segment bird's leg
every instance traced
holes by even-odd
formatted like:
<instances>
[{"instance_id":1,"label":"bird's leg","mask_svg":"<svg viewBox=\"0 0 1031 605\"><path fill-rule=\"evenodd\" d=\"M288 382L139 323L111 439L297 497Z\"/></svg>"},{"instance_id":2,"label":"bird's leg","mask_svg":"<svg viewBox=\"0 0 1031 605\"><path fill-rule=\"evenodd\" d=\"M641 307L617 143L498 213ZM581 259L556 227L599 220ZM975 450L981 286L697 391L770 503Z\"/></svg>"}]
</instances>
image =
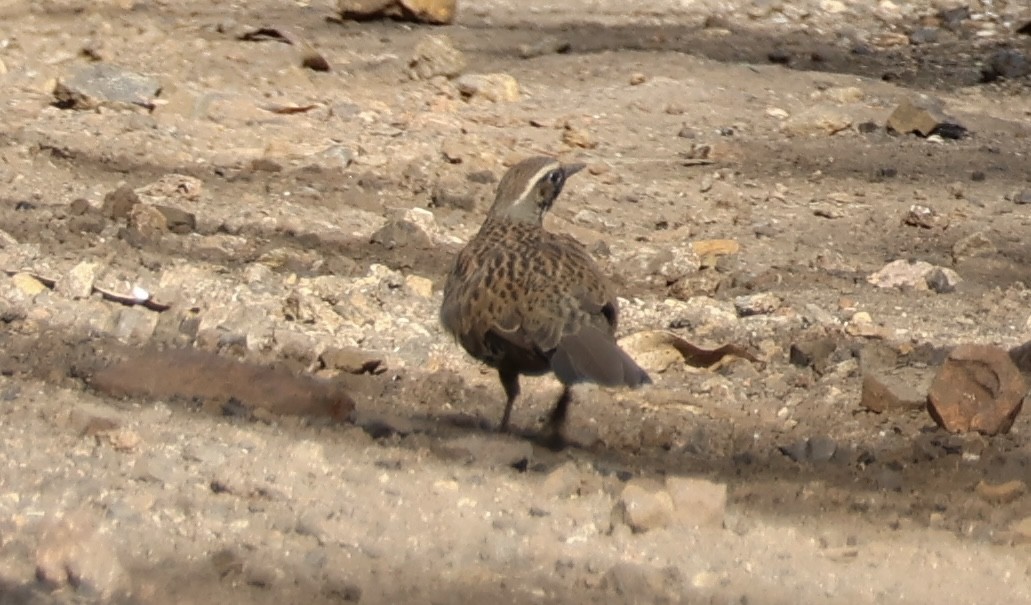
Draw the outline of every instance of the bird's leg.
<instances>
[{"instance_id":1,"label":"bird's leg","mask_svg":"<svg viewBox=\"0 0 1031 605\"><path fill-rule=\"evenodd\" d=\"M563 432L563 427L567 416L569 405L572 399L571 386L565 385L561 394L550 414L547 425L547 434L545 438L547 444L551 449L558 450L563 448L565 444L565 438Z\"/></svg>"},{"instance_id":2,"label":"bird's leg","mask_svg":"<svg viewBox=\"0 0 1031 605\"><path fill-rule=\"evenodd\" d=\"M507 432L512 408L515 400L520 393L519 378L518 372L508 367L502 366L498 371L500 380L505 391L507 399L503 416L500 424L498 428L498 432Z\"/></svg>"}]
</instances>

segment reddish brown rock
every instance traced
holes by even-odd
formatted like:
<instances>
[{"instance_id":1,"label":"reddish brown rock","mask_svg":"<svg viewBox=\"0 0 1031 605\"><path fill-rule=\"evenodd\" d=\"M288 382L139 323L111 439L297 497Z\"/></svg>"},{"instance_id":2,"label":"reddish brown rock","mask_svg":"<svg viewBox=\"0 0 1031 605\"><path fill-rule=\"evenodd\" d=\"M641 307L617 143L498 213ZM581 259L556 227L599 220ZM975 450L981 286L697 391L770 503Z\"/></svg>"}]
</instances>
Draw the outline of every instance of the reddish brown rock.
<instances>
[{"instance_id":1,"label":"reddish brown rock","mask_svg":"<svg viewBox=\"0 0 1031 605\"><path fill-rule=\"evenodd\" d=\"M988 435L1008 432L1021 408L1023 399L1028 390L1027 384L1007 352L1000 348L987 345L973 345L967 344L958 346L952 351L932 383L928 397L928 411L937 424L946 430L954 433L975 431Z\"/></svg>"},{"instance_id":2,"label":"reddish brown rock","mask_svg":"<svg viewBox=\"0 0 1031 605\"><path fill-rule=\"evenodd\" d=\"M1003 483L997 484L988 483L982 480L975 486L975 492L986 501L993 504L1007 504L1016 500L1024 495L1027 491L1027 485L1022 481L1018 479L1014 479Z\"/></svg>"},{"instance_id":3,"label":"reddish brown rock","mask_svg":"<svg viewBox=\"0 0 1031 605\"><path fill-rule=\"evenodd\" d=\"M212 353L190 349L149 350L137 350L132 357L101 369L94 374L90 383L95 390L109 396L200 402L205 409L225 414L234 401L249 411L262 410L277 415L325 417L338 422L348 422L355 407L354 402L338 383L296 374L281 366L268 367L221 357Z\"/></svg>"}]
</instances>

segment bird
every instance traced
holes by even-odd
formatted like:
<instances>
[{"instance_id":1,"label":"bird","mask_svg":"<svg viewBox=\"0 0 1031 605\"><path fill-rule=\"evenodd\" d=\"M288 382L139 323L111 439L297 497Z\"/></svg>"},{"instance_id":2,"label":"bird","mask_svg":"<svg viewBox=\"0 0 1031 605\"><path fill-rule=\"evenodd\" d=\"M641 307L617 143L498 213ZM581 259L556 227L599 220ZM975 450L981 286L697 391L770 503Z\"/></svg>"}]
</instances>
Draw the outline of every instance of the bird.
<instances>
[{"instance_id":1,"label":"bird","mask_svg":"<svg viewBox=\"0 0 1031 605\"><path fill-rule=\"evenodd\" d=\"M569 178L584 168L583 163L562 163L548 156L532 156L513 165L500 180L493 202L477 234L459 251L447 276L440 311L441 324L470 356L496 369L507 399L498 431L507 433L513 405L520 393L520 377L553 373L564 387L552 409L543 436L546 444L557 450L565 445L564 427L572 397L572 386L586 381L612 387L635 387L652 382L648 374L618 344L615 337L620 313L613 283L605 276L583 245L572 236L546 230L542 222Z\"/></svg>"}]
</instances>

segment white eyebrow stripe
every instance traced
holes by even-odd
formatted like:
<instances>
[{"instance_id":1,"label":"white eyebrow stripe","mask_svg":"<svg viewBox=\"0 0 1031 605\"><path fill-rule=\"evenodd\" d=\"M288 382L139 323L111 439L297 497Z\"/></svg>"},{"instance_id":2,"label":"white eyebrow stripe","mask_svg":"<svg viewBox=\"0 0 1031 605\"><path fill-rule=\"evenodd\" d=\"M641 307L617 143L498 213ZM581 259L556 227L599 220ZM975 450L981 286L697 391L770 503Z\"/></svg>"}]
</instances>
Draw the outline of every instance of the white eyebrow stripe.
<instances>
[{"instance_id":1,"label":"white eyebrow stripe","mask_svg":"<svg viewBox=\"0 0 1031 605\"><path fill-rule=\"evenodd\" d=\"M524 188L516 199L519 200L525 199L543 176L560 166L556 161L543 166L528 179Z\"/></svg>"}]
</instances>

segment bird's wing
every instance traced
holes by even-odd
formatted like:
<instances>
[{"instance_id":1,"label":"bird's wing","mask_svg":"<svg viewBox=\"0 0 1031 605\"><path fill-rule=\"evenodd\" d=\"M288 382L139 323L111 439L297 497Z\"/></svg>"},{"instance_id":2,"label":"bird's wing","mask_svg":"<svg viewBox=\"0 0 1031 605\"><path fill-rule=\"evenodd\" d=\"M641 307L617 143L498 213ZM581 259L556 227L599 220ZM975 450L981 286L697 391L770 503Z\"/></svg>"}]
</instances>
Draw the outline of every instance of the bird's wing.
<instances>
[{"instance_id":1,"label":"bird's wing","mask_svg":"<svg viewBox=\"0 0 1031 605\"><path fill-rule=\"evenodd\" d=\"M500 249L485 254L481 252L471 258L459 257L446 285L440 315L443 325L456 336L462 346L475 357L492 362L503 356L518 351L524 351L528 354L543 356L536 344L522 328L523 318L520 309L523 297L517 283L497 278L498 267L504 264L506 253Z\"/></svg>"},{"instance_id":2,"label":"bird's wing","mask_svg":"<svg viewBox=\"0 0 1031 605\"><path fill-rule=\"evenodd\" d=\"M566 384L588 381L610 386L636 386L651 381L648 376L616 342L614 335L618 322L618 305L610 283L581 245L570 238L562 238L563 262L555 266L553 275L534 274L534 287L529 288L528 309L548 309L548 313L537 312L525 316L521 327L539 347L549 353L550 365L557 377Z\"/></svg>"},{"instance_id":3,"label":"bird's wing","mask_svg":"<svg viewBox=\"0 0 1031 605\"><path fill-rule=\"evenodd\" d=\"M618 305L610 282L580 243L569 236L548 234L550 237L542 239L540 247L542 257L541 270L534 271L526 277L527 300L525 305L531 312L524 320L524 326L545 350L554 349L563 338L589 325L609 334L614 334L618 320Z\"/></svg>"}]
</instances>

